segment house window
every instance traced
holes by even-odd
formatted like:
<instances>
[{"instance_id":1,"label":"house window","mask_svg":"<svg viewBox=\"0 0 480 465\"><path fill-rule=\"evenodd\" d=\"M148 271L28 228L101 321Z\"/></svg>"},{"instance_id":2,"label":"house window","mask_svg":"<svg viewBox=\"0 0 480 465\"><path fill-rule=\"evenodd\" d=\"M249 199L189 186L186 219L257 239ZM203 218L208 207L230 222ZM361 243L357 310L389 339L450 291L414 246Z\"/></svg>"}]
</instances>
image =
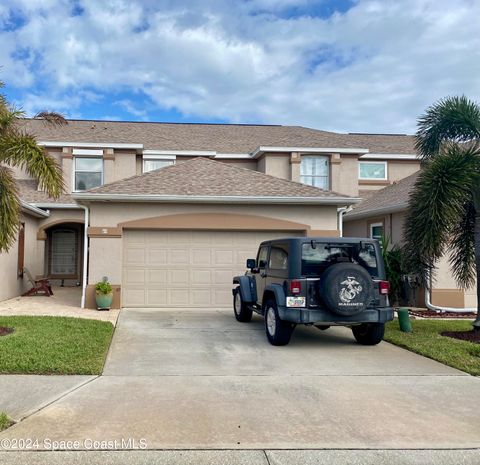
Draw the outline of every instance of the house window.
<instances>
[{"instance_id":1,"label":"house window","mask_svg":"<svg viewBox=\"0 0 480 465\"><path fill-rule=\"evenodd\" d=\"M300 169L301 179L302 183L327 190L329 189L329 157L325 156L302 156Z\"/></svg>"},{"instance_id":2,"label":"house window","mask_svg":"<svg viewBox=\"0 0 480 465\"><path fill-rule=\"evenodd\" d=\"M380 223L371 223L369 226L369 237L373 239L381 240L384 234L384 228L383 223L379 222Z\"/></svg>"},{"instance_id":3,"label":"house window","mask_svg":"<svg viewBox=\"0 0 480 465\"><path fill-rule=\"evenodd\" d=\"M23 277L24 271L25 248L25 223L21 222L19 230L18 243L18 266L17 268L19 277Z\"/></svg>"},{"instance_id":4,"label":"house window","mask_svg":"<svg viewBox=\"0 0 480 465\"><path fill-rule=\"evenodd\" d=\"M82 191L103 185L103 159L98 157L75 157L74 162L74 191Z\"/></svg>"},{"instance_id":5,"label":"house window","mask_svg":"<svg viewBox=\"0 0 480 465\"><path fill-rule=\"evenodd\" d=\"M144 159L143 162L143 173L163 168L174 164L174 160L162 159Z\"/></svg>"},{"instance_id":6,"label":"house window","mask_svg":"<svg viewBox=\"0 0 480 465\"><path fill-rule=\"evenodd\" d=\"M387 162L369 162L359 161L359 180L387 180Z\"/></svg>"}]
</instances>

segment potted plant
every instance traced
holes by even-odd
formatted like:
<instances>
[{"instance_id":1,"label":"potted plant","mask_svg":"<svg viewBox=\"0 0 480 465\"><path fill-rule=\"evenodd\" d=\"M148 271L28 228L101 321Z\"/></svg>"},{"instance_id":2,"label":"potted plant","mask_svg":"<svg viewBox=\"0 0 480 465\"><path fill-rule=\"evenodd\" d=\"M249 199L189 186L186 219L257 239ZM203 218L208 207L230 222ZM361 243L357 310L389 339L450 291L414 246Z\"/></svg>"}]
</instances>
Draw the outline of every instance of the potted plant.
<instances>
[{"instance_id":1,"label":"potted plant","mask_svg":"<svg viewBox=\"0 0 480 465\"><path fill-rule=\"evenodd\" d=\"M96 302L98 310L109 310L111 306L113 298L113 292L111 284L108 281L108 277L103 277L101 282L96 283L95 290L96 290L95 295Z\"/></svg>"}]
</instances>

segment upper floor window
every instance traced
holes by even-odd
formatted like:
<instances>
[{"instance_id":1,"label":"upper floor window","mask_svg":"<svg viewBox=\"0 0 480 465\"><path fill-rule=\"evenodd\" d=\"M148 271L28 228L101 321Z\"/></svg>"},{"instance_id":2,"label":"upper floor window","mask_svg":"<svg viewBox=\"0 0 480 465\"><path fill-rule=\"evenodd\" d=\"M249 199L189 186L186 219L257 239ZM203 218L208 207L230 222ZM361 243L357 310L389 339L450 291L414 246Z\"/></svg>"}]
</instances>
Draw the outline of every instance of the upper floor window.
<instances>
[{"instance_id":1,"label":"upper floor window","mask_svg":"<svg viewBox=\"0 0 480 465\"><path fill-rule=\"evenodd\" d=\"M103 185L103 159L100 157L74 157L74 191L82 191Z\"/></svg>"},{"instance_id":2,"label":"upper floor window","mask_svg":"<svg viewBox=\"0 0 480 465\"><path fill-rule=\"evenodd\" d=\"M143 173L144 173L162 168L174 164L174 160L168 159L143 159Z\"/></svg>"},{"instance_id":3,"label":"upper floor window","mask_svg":"<svg viewBox=\"0 0 480 465\"><path fill-rule=\"evenodd\" d=\"M300 169L301 181L302 183L327 190L330 188L329 175L329 156L302 156Z\"/></svg>"},{"instance_id":4,"label":"upper floor window","mask_svg":"<svg viewBox=\"0 0 480 465\"><path fill-rule=\"evenodd\" d=\"M359 180L387 180L387 162L375 162L359 161Z\"/></svg>"}]
</instances>

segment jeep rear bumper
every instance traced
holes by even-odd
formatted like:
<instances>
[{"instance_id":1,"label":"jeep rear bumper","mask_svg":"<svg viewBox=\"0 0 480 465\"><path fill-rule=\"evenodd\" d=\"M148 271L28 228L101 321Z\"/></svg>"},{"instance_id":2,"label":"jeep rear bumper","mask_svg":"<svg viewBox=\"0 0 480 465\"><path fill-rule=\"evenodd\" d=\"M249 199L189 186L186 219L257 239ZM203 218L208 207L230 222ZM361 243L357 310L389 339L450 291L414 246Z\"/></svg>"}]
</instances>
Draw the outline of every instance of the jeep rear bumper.
<instances>
[{"instance_id":1,"label":"jeep rear bumper","mask_svg":"<svg viewBox=\"0 0 480 465\"><path fill-rule=\"evenodd\" d=\"M357 314L350 316L342 316L323 309L291 308L279 306L278 311L280 319L294 323L302 324L315 323L338 325L346 325L364 323L384 323L393 320L394 316L393 308L389 307L381 308L371 308Z\"/></svg>"}]
</instances>

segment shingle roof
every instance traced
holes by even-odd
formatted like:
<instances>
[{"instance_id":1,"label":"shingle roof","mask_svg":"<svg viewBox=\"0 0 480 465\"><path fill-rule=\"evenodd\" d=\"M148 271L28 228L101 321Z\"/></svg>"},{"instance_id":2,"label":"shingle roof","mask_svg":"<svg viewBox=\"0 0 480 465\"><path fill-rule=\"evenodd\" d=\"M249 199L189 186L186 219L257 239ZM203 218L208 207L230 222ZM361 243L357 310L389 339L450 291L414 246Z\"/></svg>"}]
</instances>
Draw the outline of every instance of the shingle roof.
<instances>
[{"instance_id":1,"label":"shingle roof","mask_svg":"<svg viewBox=\"0 0 480 465\"><path fill-rule=\"evenodd\" d=\"M87 194L99 194L145 196L180 196L203 197L251 197L253 202L257 197L300 197L334 199L339 197L347 199L347 196L330 191L325 191L318 188L282 179L259 172L229 164L200 157L193 159L123 180L117 181L88 191Z\"/></svg>"},{"instance_id":2,"label":"shingle roof","mask_svg":"<svg viewBox=\"0 0 480 465\"><path fill-rule=\"evenodd\" d=\"M43 120L27 119L20 123L41 141L69 142L120 143L143 144L144 149L169 150L210 150L219 153L250 153L260 146L286 147L341 148L360 148L369 149L371 153L415 154L413 136L403 135L345 134L318 130L297 126L212 124L159 123L82 120L69 120L67 125L61 126L47 125Z\"/></svg>"},{"instance_id":3,"label":"shingle roof","mask_svg":"<svg viewBox=\"0 0 480 465\"><path fill-rule=\"evenodd\" d=\"M420 171L417 171L411 175L389 186L385 187L358 204L356 206L353 210L347 213L344 217L346 221L368 216L380 210L397 209L397 210L405 207L409 200L410 193L414 186Z\"/></svg>"},{"instance_id":4,"label":"shingle roof","mask_svg":"<svg viewBox=\"0 0 480 465\"><path fill-rule=\"evenodd\" d=\"M45 192L37 190L37 181L33 180L16 180L19 191L20 198L24 201L32 204L45 203L72 204L76 204L72 197L68 194L62 194L58 199L54 199Z\"/></svg>"}]
</instances>

